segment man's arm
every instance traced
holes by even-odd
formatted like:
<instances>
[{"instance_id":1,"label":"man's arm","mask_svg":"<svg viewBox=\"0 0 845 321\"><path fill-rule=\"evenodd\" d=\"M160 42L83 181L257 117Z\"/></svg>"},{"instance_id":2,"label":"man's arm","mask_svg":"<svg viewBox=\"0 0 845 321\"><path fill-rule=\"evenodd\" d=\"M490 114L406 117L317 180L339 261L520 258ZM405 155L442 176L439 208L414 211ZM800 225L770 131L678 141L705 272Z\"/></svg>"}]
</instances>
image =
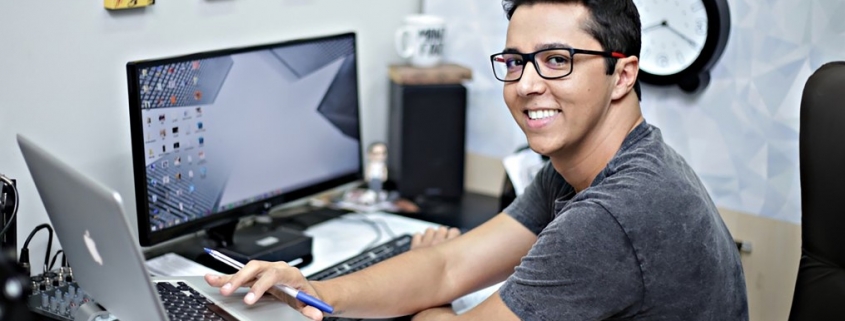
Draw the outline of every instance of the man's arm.
<instances>
[{"instance_id":1,"label":"man's arm","mask_svg":"<svg viewBox=\"0 0 845 321\"><path fill-rule=\"evenodd\" d=\"M412 321L449 321L472 320L485 320L508 321L520 321L519 317L505 305L497 291L476 307L461 315L456 315L452 309L447 307L438 307L425 310L415 315Z\"/></svg>"},{"instance_id":2,"label":"man's arm","mask_svg":"<svg viewBox=\"0 0 845 321\"><path fill-rule=\"evenodd\" d=\"M345 316L366 317L387 317L411 314L430 307L446 304L460 296L496 283L508 277L536 240L536 236L514 219L505 214L499 214L494 218L460 237L434 246L411 251L356 273L323 282L312 282L316 292L328 303L334 306L338 314Z\"/></svg>"},{"instance_id":3,"label":"man's arm","mask_svg":"<svg viewBox=\"0 0 845 321\"><path fill-rule=\"evenodd\" d=\"M230 276L207 275L206 280L211 286L221 287L221 294L230 295L239 287L250 286L250 290L243 300L248 304L253 304L267 292L284 301L312 319L319 320L323 315L316 308L307 306L273 289L275 284L284 284L318 297L335 308L334 315L371 318L407 315L431 307L445 304L464 294L492 285L507 278L536 241L536 235L514 219L503 213L462 236L436 245L407 252L358 272L327 281L309 283L298 269L289 266L283 262L250 261L240 272Z\"/></svg>"}]
</instances>

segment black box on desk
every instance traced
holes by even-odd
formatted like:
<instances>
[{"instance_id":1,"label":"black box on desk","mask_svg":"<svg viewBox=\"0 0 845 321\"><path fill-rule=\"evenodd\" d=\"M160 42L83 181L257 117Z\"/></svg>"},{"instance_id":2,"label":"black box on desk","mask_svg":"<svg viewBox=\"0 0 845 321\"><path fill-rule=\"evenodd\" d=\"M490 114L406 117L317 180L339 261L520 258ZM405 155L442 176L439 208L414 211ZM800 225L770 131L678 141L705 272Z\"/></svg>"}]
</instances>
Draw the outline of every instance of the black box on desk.
<instances>
[{"instance_id":1,"label":"black box on desk","mask_svg":"<svg viewBox=\"0 0 845 321\"><path fill-rule=\"evenodd\" d=\"M463 195L464 185L466 106L466 88L461 84L403 84L391 79L388 136L388 178L395 183L398 191L402 196L411 199L422 197L449 199L458 199Z\"/></svg>"},{"instance_id":2,"label":"black box on desk","mask_svg":"<svg viewBox=\"0 0 845 321\"><path fill-rule=\"evenodd\" d=\"M301 259L302 261L298 264L292 264L298 266L304 265L310 263L312 259L312 248L313 238L299 231L282 227L276 229L270 232L268 232L261 227L249 227L239 231L234 237L234 244L224 248L219 248L218 251L244 264L251 260L259 260L273 262L278 262L280 261L289 262Z\"/></svg>"}]
</instances>

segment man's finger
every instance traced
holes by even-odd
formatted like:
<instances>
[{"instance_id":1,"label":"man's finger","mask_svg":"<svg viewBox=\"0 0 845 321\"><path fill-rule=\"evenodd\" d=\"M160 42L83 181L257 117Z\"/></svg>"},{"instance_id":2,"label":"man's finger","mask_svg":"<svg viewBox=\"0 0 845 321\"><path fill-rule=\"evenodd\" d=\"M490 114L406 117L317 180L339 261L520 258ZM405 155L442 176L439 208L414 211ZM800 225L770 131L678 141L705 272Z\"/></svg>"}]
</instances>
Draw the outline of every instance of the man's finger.
<instances>
[{"instance_id":1,"label":"man's finger","mask_svg":"<svg viewBox=\"0 0 845 321\"><path fill-rule=\"evenodd\" d=\"M445 226L441 226L436 230L432 245L435 245L441 243L447 239L448 230Z\"/></svg>"},{"instance_id":2,"label":"man's finger","mask_svg":"<svg viewBox=\"0 0 845 321\"><path fill-rule=\"evenodd\" d=\"M237 288L242 286L249 282L254 281L259 273L261 273L264 266L267 262L257 261L249 261L243 269L231 277L229 281L221 287L221 293L224 295L229 295L237 289Z\"/></svg>"},{"instance_id":3,"label":"man's finger","mask_svg":"<svg viewBox=\"0 0 845 321\"><path fill-rule=\"evenodd\" d=\"M249 305L251 305L258 301L264 294L267 291L275 285L278 281L278 270L274 268L269 268L261 273L261 275L251 287L249 292L244 298L244 302Z\"/></svg>"},{"instance_id":4,"label":"man's finger","mask_svg":"<svg viewBox=\"0 0 845 321\"><path fill-rule=\"evenodd\" d=\"M448 230L447 239L451 239L461 235L461 233L460 229L453 227Z\"/></svg>"},{"instance_id":5,"label":"man's finger","mask_svg":"<svg viewBox=\"0 0 845 321\"><path fill-rule=\"evenodd\" d=\"M323 312L322 312L316 308L311 306L304 306L300 311L301 313L307 317L312 320L318 321L322 320L323 314Z\"/></svg>"},{"instance_id":6,"label":"man's finger","mask_svg":"<svg viewBox=\"0 0 845 321\"><path fill-rule=\"evenodd\" d=\"M427 228L424 233L422 237L422 244L430 245L433 240L435 234L435 230L432 228Z\"/></svg>"},{"instance_id":7,"label":"man's finger","mask_svg":"<svg viewBox=\"0 0 845 321\"><path fill-rule=\"evenodd\" d=\"M422 234L418 233L415 233L412 238L411 248L418 248L422 243Z\"/></svg>"},{"instance_id":8,"label":"man's finger","mask_svg":"<svg viewBox=\"0 0 845 321\"><path fill-rule=\"evenodd\" d=\"M225 284L228 283L231 278L231 275L222 275L210 274L206 274L205 277L206 282L210 285L214 287L221 287Z\"/></svg>"}]
</instances>

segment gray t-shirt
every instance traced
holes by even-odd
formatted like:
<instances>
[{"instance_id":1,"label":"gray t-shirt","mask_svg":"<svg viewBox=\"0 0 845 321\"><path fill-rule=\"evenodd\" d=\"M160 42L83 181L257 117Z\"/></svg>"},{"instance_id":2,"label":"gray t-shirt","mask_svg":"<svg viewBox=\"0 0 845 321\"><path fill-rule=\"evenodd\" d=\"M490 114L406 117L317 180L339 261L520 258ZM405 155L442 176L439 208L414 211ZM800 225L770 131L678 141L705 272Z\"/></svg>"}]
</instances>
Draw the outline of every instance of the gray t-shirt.
<instances>
[{"instance_id":1,"label":"gray t-shirt","mask_svg":"<svg viewBox=\"0 0 845 321\"><path fill-rule=\"evenodd\" d=\"M697 176L680 155L664 143L659 129L643 122L628 135L617 153L597 176L589 187L578 194L549 163L537 175L530 186L504 211L539 236L539 238L499 291L507 306L523 320L748 320L746 288L738 251L714 204Z\"/></svg>"}]
</instances>

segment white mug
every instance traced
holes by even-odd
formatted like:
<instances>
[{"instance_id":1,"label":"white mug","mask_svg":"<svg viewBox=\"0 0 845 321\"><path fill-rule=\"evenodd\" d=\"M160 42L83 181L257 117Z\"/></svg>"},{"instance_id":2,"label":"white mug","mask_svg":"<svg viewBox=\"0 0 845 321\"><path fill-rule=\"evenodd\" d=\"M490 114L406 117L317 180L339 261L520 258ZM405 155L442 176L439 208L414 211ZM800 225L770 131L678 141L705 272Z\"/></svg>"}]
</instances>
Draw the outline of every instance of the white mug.
<instances>
[{"instance_id":1,"label":"white mug","mask_svg":"<svg viewBox=\"0 0 845 321\"><path fill-rule=\"evenodd\" d=\"M430 67L438 64L442 61L445 26L445 20L441 17L429 15L413 15L405 17L405 25L399 28L395 34L395 44L397 52L401 57L410 60L411 65L419 67Z\"/></svg>"}]
</instances>

